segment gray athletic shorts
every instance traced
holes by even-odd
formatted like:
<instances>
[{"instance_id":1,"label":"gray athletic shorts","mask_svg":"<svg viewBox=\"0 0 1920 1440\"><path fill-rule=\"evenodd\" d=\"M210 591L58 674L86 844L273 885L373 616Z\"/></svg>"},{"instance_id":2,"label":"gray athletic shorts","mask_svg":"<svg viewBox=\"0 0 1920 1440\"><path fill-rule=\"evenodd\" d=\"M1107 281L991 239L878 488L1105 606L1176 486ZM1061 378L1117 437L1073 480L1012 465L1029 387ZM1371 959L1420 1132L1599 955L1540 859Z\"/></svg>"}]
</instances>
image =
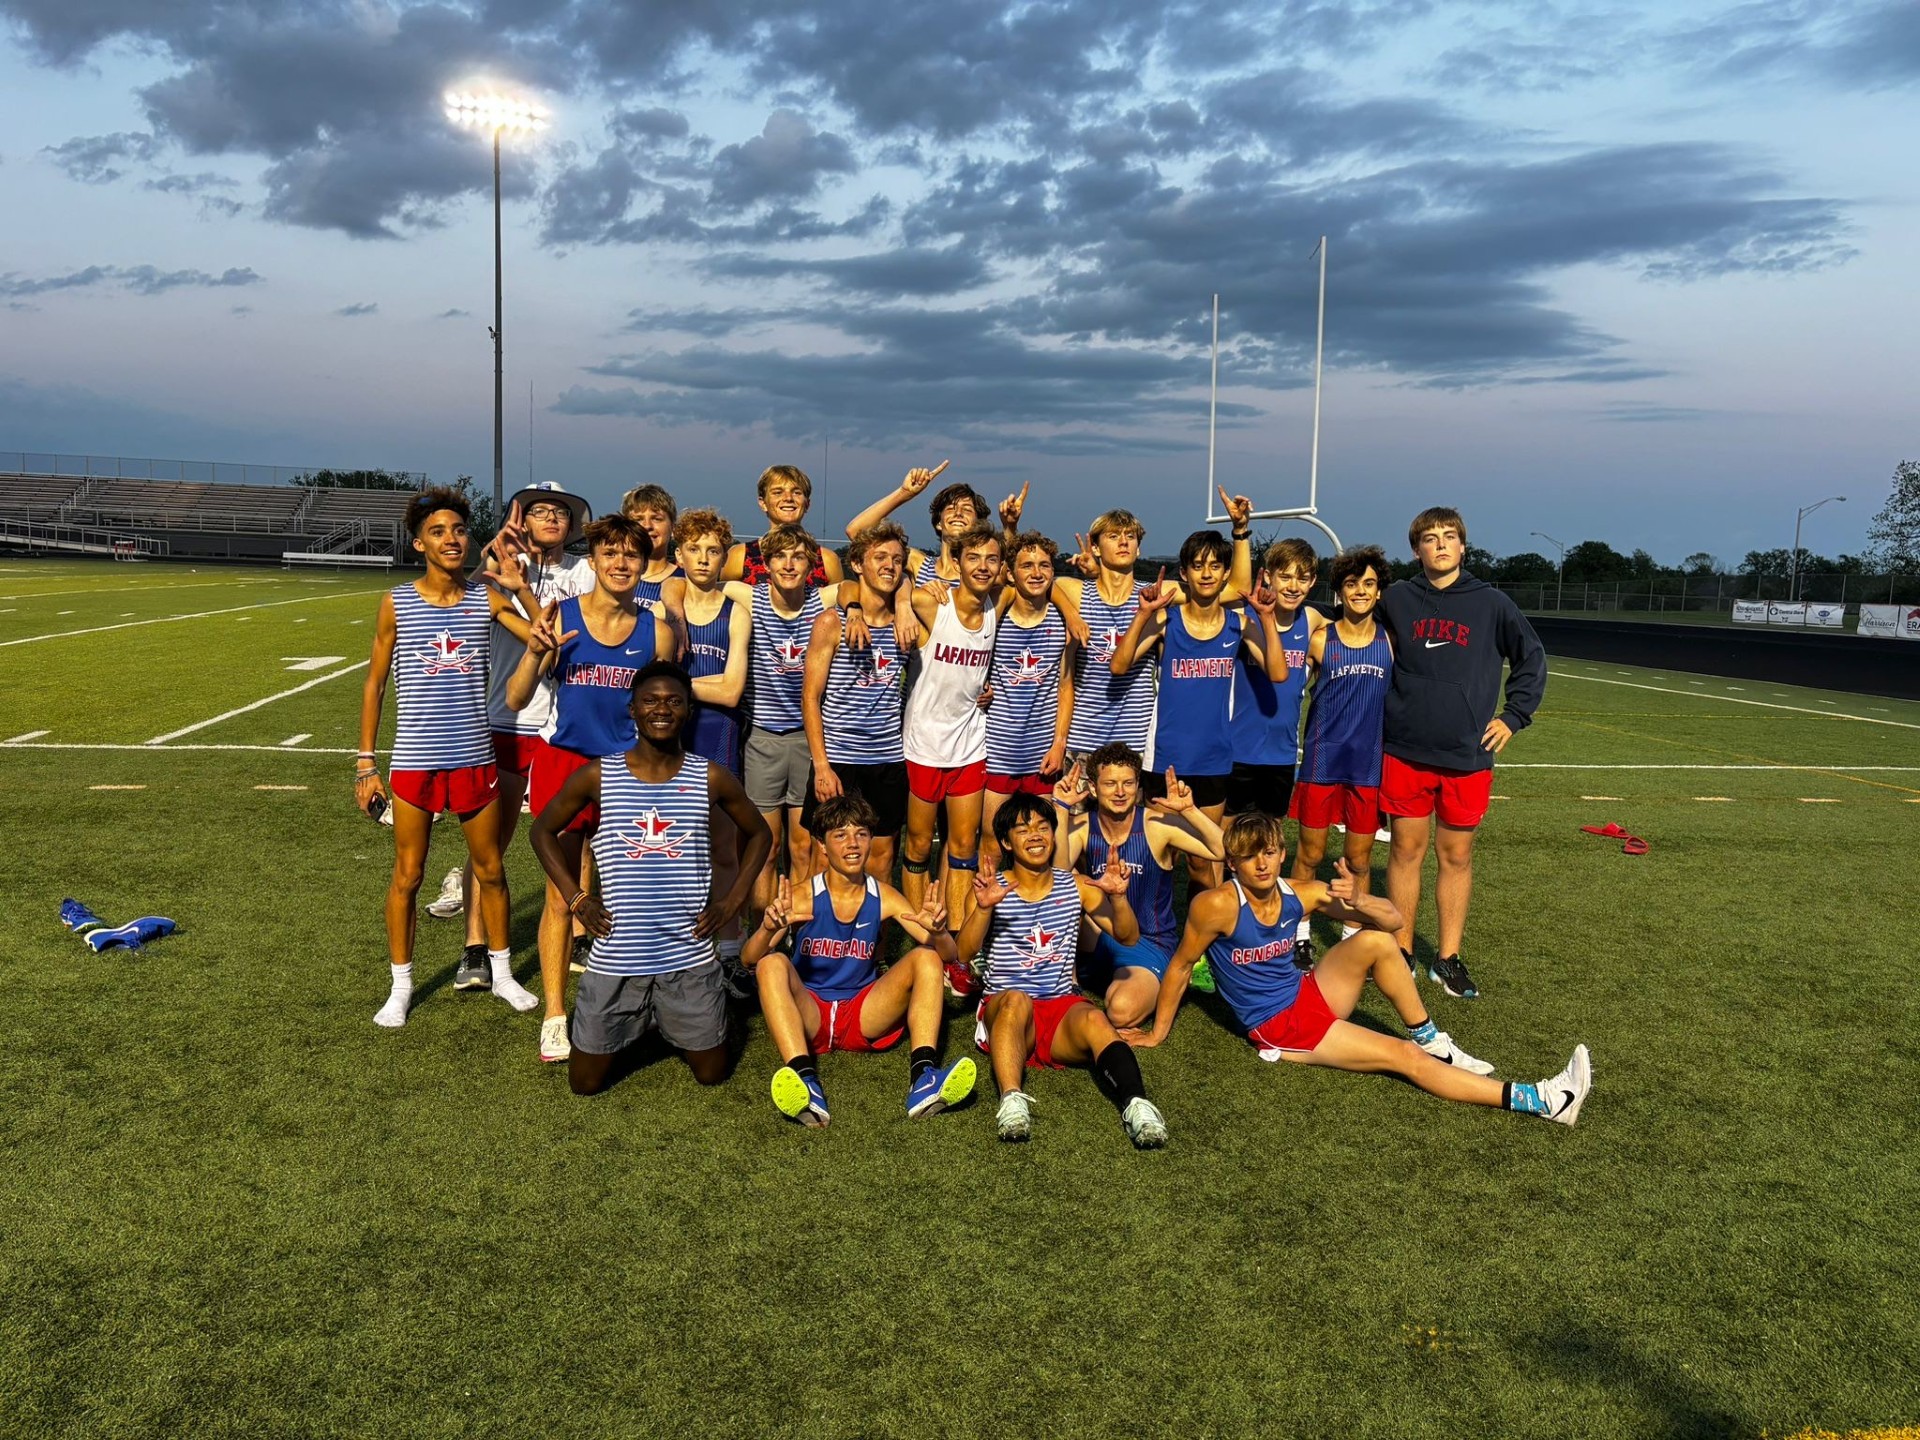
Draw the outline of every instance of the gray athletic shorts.
<instances>
[{"instance_id":1,"label":"gray athletic shorts","mask_svg":"<svg viewBox=\"0 0 1920 1440\"><path fill-rule=\"evenodd\" d=\"M590 970L579 977L569 1030L571 1046L588 1054L609 1055L624 1049L655 1027L669 1044L683 1051L709 1050L725 1044L727 1029L726 991L718 962L706 962L689 969L656 976L610 975Z\"/></svg>"},{"instance_id":2,"label":"gray athletic shorts","mask_svg":"<svg viewBox=\"0 0 1920 1440\"><path fill-rule=\"evenodd\" d=\"M744 786L751 803L764 813L786 806L800 806L805 802L811 770L811 758L804 729L782 734L769 733L756 727L749 730L744 749Z\"/></svg>"}]
</instances>

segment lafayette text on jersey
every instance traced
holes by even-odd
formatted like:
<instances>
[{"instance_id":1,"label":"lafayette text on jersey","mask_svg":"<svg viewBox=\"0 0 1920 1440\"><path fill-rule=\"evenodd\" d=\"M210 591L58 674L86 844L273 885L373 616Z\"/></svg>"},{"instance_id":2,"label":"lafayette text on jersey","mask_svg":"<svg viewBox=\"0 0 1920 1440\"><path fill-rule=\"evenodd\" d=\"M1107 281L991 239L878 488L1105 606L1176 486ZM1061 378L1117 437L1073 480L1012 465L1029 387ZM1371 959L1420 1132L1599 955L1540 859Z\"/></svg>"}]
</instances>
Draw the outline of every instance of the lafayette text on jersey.
<instances>
[{"instance_id":1,"label":"lafayette text on jersey","mask_svg":"<svg viewBox=\"0 0 1920 1440\"><path fill-rule=\"evenodd\" d=\"M1161 646L1158 710L1150 766L1157 770L1172 764L1180 775L1223 776L1231 771L1235 756L1229 727L1236 672L1247 667L1239 658L1246 617L1237 609L1224 609L1221 630L1210 639L1195 639L1187 628L1184 604L1168 608Z\"/></svg>"},{"instance_id":2,"label":"lafayette text on jersey","mask_svg":"<svg viewBox=\"0 0 1920 1440\"><path fill-rule=\"evenodd\" d=\"M559 648L550 678L555 694L556 721L549 743L592 758L624 752L637 742L636 731L630 708L632 682L636 673L655 658L655 617L642 607L626 640L607 646L594 638L581 613L581 601L576 598L562 601L558 617L559 633L577 632Z\"/></svg>"},{"instance_id":3,"label":"lafayette text on jersey","mask_svg":"<svg viewBox=\"0 0 1920 1440\"><path fill-rule=\"evenodd\" d=\"M1179 937L1174 912L1172 873L1156 862L1145 832L1146 814L1144 806L1135 806L1125 841L1116 847L1109 844L1098 812L1090 818L1087 840L1082 855L1082 867L1090 876L1104 872L1110 850L1117 849L1122 866L1128 878L1127 900L1137 919L1141 939L1171 954Z\"/></svg>"},{"instance_id":4,"label":"lafayette text on jersey","mask_svg":"<svg viewBox=\"0 0 1920 1440\"><path fill-rule=\"evenodd\" d=\"M454 606L429 605L410 582L392 589L396 629L390 672L395 691L397 714L391 769L406 771L455 769L493 764L493 752L487 702L491 616L489 593L483 582L469 582Z\"/></svg>"},{"instance_id":5,"label":"lafayette text on jersey","mask_svg":"<svg viewBox=\"0 0 1920 1440\"><path fill-rule=\"evenodd\" d=\"M687 736L687 748L693 753L702 755L738 776L742 769L741 734L743 716L738 708L696 701ZM685 664L690 677L695 680L723 675L730 647L731 624L735 601L725 596L714 619L700 624L687 619L689 653Z\"/></svg>"},{"instance_id":6,"label":"lafayette text on jersey","mask_svg":"<svg viewBox=\"0 0 1920 1440\"><path fill-rule=\"evenodd\" d=\"M1370 787L1379 785L1382 767L1383 712L1394 661L1385 631L1377 626L1371 643L1353 648L1340 641L1337 624L1327 627L1322 666L1309 701L1301 753L1300 781L1313 784Z\"/></svg>"},{"instance_id":7,"label":"lafayette text on jersey","mask_svg":"<svg viewBox=\"0 0 1920 1440\"><path fill-rule=\"evenodd\" d=\"M918 649L919 672L906 701L903 743L904 757L926 767L959 768L984 758L986 751L987 716L977 704L990 675L998 616L991 603L982 608L980 629L969 631L961 620L957 601L939 606L925 644Z\"/></svg>"}]
</instances>

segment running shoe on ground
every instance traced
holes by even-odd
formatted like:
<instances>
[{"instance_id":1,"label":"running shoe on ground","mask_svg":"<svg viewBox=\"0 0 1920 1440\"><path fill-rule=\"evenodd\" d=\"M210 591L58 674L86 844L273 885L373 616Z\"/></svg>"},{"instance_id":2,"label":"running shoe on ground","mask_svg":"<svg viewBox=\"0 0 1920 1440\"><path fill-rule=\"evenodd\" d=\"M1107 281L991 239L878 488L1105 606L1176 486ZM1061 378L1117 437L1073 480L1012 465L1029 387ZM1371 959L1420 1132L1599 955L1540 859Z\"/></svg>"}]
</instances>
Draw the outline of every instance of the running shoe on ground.
<instances>
[{"instance_id":1,"label":"running shoe on ground","mask_svg":"<svg viewBox=\"0 0 1920 1440\"><path fill-rule=\"evenodd\" d=\"M817 1075L804 1076L790 1066L783 1066L774 1074L771 1086L772 1099L782 1114L810 1128L823 1127L829 1123L830 1115Z\"/></svg>"},{"instance_id":2,"label":"running shoe on ground","mask_svg":"<svg viewBox=\"0 0 1920 1440\"><path fill-rule=\"evenodd\" d=\"M1130 1140L1137 1149L1156 1149L1165 1145L1168 1137L1167 1127L1162 1113L1146 1097L1136 1097L1129 1102L1122 1114L1122 1123Z\"/></svg>"},{"instance_id":3,"label":"running shoe on ground","mask_svg":"<svg viewBox=\"0 0 1920 1440\"><path fill-rule=\"evenodd\" d=\"M718 957L723 984L730 999L737 1003L743 1003L757 996L757 982L752 971L745 966L737 953L721 953Z\"/></svg>"},{"instance_id":4,"label":"running shoe on ground","mask_svg":"<svg viewBox=\"0 0 1920 1440\"><path fill-rule=\"evenodd\" d=\"M1433 1039L1419 1046L1426 1053L1444 1063L1477 1075L1488 1075L1494 1072L1495 1066L1472 1056L1459 1047L1445 1031L1435 1033Z\"/></svg>"},{"instance_id":5,"label":"running shoe on ground","mask_svg":"<svg viewBox=\"0 0 1920 1440\"><path fill-rule=\"evenodd\" d=\"M1464 964L1458 955L1438 957L1429 962L1428 968L1431 978L1440 985L1446 994L1454 998L1463 999L1478 998L1479 993Z\"/></svg>"},{"instance_id":6,"label":"running shoe on ground","mask_svg":"<svg viewBox=\"0 0 1920 1440\"><path fill-rule=\"evenodd\" d=\"M1586 1046L1582 1044L1577 1046L1566 1068L1555 1076L1538 1082L1536 1089L1550 1107L1545 1117L1569 1127L1574 1125L1592 1086L1590 1055Z\"/></svg>"},{"instance_id":7,"label":"running shoe on ground","mask_svg":"<svg viewBox=\"0 0 1920 1440\"><path fill-rule=\"evenodd\" d=\"M976 999L980 988L978 978L970 967L957 961L949 961L943 966L946 989L949 995L962 1000Z\"/></svg>"},{"instance_id":8,"label":"running shoe on ground","mask_svg":"<svg viewBox=\"0 0 1920 1440\"><path fill-rule=\"evenodd\" d=\"M569 1060L571 1052L567 1017L563 1014L548 1016L543 1022L540 1034L539 1055L542 1062L551 1063Z\"/></svg>"},{"instance_id":9,"label":"running shoe on ground","mask_svg":"<svg viewBox=\"0 0 1920 1440\"><path fill-rule=\"evenodd\" d=\"M438 896L426 906L427 912L436 918L449 919L461 915L465 908L463 869L456 868L449 871L444 878Z\"/></svg>"},{"instance_id":10,"label":"running shoe on ground","mask_svg":"<svg viewBox=\"0 0 1920 1440\"><path fill-rule=\"evenodd\" d=\"M1316 961L1316 946L1311 936L1296 939L1293 955L1293 962L1300 971L1311 971Z\"/></svg>"},{"instance_id":11,"label":"running shoe on ground","mask_svg":"<svg viewBox=\"0 0 1920 1440\"><path fill-rule=\"evenodd\" d=\"M1030 1139L1031 1125L1032 1097L1018 1090L1003 1095L996 1116L997 1137L1004 1142L1024 1142Z\"/></svg>"},{"instance_id":12,"label":"running shoe on ground","mask_svg":"<svg viewBox=\"0 0 1920 1440\"><path fill-rule=\"evenodd\" d=\"M1195 963L1189 983L1192 989L1204 993L1213 994L1217 989L1207 959L1203 957Z\"/></svg>"},{"instance_id":13,"label":"running shoe on ground","mask_svg":"<svg viewBox=\"0 0 1920 1440\"><path fill-rule=\"evenodd\" d=\"M71 898L65 898L58 909L62 924L69 930L104 927L105 922L85 905Z\"/></svg>"},{"instance_id":14,"label":"running shoe on ground","mask_svg":"<svg viewBox=\"0 0 1920 1440\"><path fill-rule=\"evenodd\" d=\"M490 965L484 943L465 946L455 972L454 989L461 991L484 991L490 989L492 981Z\"/></svg>"},{"instance_id":15,"label":"running shoe on ground","mask_svg":"<svg viewBox=\"0 0 1920 1440\"><path fill-rule=\"evenodd\" d=\"M930 1115L960 1104L973 1092L977 1077L977 1068L973 1058L962 1056L945 1070L929 1069L910 1084L907 1099L907 1112L910 1119Z\"/></svg>"},{"instance_id":16,"label":"running shoe on ground","mask_svg":"<svg viewBox=\"0 0 1920 1440\"><path fill-rule=\"evenodd\" d=\"M577 974L586 972L593 942L591 936L583 935L573 936L569 964L569 971Z\"/></svg>"}]
</instances>

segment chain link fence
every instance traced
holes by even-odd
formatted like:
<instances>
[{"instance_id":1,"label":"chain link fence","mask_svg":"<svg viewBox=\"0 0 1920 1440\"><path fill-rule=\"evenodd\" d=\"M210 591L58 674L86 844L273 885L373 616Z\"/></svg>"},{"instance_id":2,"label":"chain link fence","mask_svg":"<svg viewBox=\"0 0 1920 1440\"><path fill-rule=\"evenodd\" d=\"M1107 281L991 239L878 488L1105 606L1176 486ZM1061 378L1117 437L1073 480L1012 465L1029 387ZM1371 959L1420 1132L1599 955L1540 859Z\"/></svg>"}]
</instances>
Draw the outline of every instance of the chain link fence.
<instances>
[{"instance_id":1,"label":"chain link fence","mask_svg":"<svg viewBox=\"0 0 1920 1440\"><path fill-rule=\"evenodd\" d=\"M1804 601L1845 605L1855 615L1860 604L1920 604L1920 573L1867 575L1847 572L1813 572L1796 577L1741 575L1668 575L1601 583L1547 581L1497 584L1525 611L1540 613L1619 613L1730 618L1734 601Z\"/></svg>"}]
</instances>

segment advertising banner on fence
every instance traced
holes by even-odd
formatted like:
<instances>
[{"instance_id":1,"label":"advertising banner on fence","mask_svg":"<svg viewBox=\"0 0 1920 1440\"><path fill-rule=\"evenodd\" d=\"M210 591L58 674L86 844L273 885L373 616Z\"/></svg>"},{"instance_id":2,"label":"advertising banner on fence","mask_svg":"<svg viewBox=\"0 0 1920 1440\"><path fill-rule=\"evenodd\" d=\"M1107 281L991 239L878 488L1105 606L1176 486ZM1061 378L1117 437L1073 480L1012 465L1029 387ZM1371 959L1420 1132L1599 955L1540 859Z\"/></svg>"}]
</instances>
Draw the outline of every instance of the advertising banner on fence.
<instances>
[{"instance_id":1,"label":"advertising banner on fence","mask_svg":"<svg viewBox=\"0 0 1920 1440\"><path fill-rule=\"evenodd\" d=\"M1769 603L1767 620L1769 624L1784 626L1804 626L1807 622L1807 605L1803 602L1786 603L1782 602Z\"/></svg>"},{"instance_id":2,"label":"advertising banner on fence","mask_svg":"<svg viewBox=\"0 0 1920 1440\"><path fill-rule=\"evenodd\" d=\"M1806 606L1805 623L1810 627L1839 628L1843 626L1845 607L1842 603L1809 602Z\"/></svg>"},{"instance_id":3,"label":"advertising banner on fence","mask_svg":"<svg viewBox=\"0 0 1920 1440\"><path fill-rule=\"evenodd\" d=\"M1920 606L1914 607L1901 607L1899 637L1908 640L1920 641Z\"/></svg>"},{"instance_id":4,"label":"advertising banner on fence","mask_svg":"<svg viewBox=\"0 0 1920 1440\"><path fill-rule=\"evenodd\" d=\"M1748 624L1766 624L1768 617L1768 604L1763 601L1741 601L1737 600L1733 602L1732 618L1735 623Z\"/></svg>"},{"instance_id":5,"label":"advertising banner on fence","mask_svg":"<svg viewBox=\"0 0 1920 1440\"><path fill-rule=\"evenodd\" d=\"M1900 633L1903 608L1895 605L1861 604L1855 633L1860 635L1892 638Z\"/></svg>"}]
</instances>

